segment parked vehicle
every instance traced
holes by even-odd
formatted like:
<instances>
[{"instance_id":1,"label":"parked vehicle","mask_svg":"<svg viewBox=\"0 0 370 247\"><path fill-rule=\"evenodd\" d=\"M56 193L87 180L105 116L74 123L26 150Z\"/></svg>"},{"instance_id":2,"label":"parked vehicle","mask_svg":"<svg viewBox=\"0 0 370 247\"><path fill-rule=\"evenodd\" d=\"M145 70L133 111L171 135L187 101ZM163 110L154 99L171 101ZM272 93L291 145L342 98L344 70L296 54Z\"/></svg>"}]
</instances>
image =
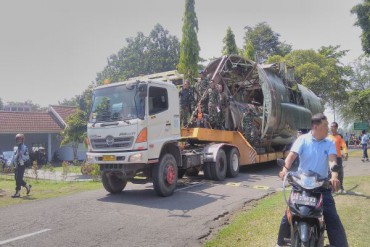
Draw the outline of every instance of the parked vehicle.
<instances>
[{"instance_id":1,"label":"parked vehicle","mask_svg":"<svg viewBox=\"0 0 370 247\"><path fill-rule=\"evenodd\" d=\"M5 172L12 172L14 168L12 164L11 165L11 160L13 156L14 152L15 151L4 151L0 156L0 161L2 165L2 171Z\"/></svg>"},{"instance_id":2,"label":"parked vehicle","mask_svg":"<svg viewBox=\"0 0 370 247\"><path fill-rule=\"evenodd\" d=\"M317 173L311 172L306 173L301 171L295 172L289 171L286 175L283 182L283 192L284 198L287 204L287 217L291 227L291 247L322 247L324 243L324 236L325 224L323 214L323 197L321 191L329 188L330 184L329 180L326 178L321 178ZM287 199L285 194L286 182L288 182L292 187L289 198Z\"/></svg>"}]
</instances>

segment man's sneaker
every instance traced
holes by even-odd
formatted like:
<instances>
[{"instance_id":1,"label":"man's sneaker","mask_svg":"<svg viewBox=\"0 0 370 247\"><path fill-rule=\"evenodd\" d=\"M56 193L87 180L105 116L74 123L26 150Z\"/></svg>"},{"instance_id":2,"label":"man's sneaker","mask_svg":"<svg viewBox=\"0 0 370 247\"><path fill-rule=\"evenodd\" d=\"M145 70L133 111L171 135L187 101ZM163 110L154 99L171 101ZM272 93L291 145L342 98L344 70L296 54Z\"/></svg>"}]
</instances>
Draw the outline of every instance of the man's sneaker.
<instances>
[{"instance_id":1,"label":"man's sneaker","mask_svg":"<svg viewBox=\"0 0 370 247\"><path fill-rule=\"evenodd\" d=\"M19 198L20 197L20 193L18 191L13 195L10 197L14 198Z\"/></svg>"},{"instance_id":2,"label":"man's sneaker","mask_svg":"<svg viewBox=\"0 0 370 247\"><path fill-rule=\"evenodd\" d=\"M363 162L366 160L363 158L360 160Z\"/></svg>"},{"instance_id":3,"label":"man's sneaker","mask_svg":"<svg viewBox=\"0 0 370 247\"><path fill-rule=\"evenodd\" d=\"M25 187L27 191L26 193L28 196L31 190L32 186L33 185L26 185Z\"/></svg>"},{"instance_id":4,"label":"man's sneaker","mask_svg":"<svg viewBox=\"0 0 370 247\"><path fill-rule=\"evenodd\" d=\"M367 162L369 162L369 159L366 159Z\"/></svg>"}]
</instances>

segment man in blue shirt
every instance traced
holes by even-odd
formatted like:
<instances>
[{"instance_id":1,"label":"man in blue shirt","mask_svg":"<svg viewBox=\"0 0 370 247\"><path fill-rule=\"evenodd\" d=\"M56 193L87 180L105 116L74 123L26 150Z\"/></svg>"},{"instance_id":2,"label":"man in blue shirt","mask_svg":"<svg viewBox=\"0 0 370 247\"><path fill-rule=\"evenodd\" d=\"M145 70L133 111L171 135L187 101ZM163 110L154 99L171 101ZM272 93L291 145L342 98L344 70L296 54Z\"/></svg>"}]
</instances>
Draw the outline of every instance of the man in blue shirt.
<instances>
[{"instance_id":1,"label":"man in blue shirt","mask_svg":"<svg viewBox=\"0 0 370 247\"><path fill-rule=\"evenodd\" d=\"M13 157L11 162L15 165L15 169L16 191L14 195L11 196L14 198L19 198L20 196L20 191L22 186L26 188L27 194L27 196L30 192L32 186L27 184L23 179L25 170L25 163L30 159L27 146L24 143L25 138L23 134L17 134L15 138L17 146L15 149Z\"/></svg>"},{"instance_id":2,"label":"man in blue shirt","mask_svg":"<svg viewBox=\"0 0 370 247\"><path fill-rule=\"evenodd\" d=\"M311 120L312 126L311 131L306 134L299 136L297 140L294 143L285 161L285 165L279 175L282 179L285 176L295 159L299 156L300 161L298 170L306 171L310 170L317 173L322 177L328 177L330 167L331 173L331 177L330 181L334 191L338 191L340 184L338 178L336 158L336 151L334 142L327 138L328 132L328 122L326 116L320 113L313 116ZM347 247L348 245L344 228L338 215L336 210L335 203L330 190L326 190L322 192L323 197L324 217L328 236L330 244L337 247ZM281 246L284 245L284 237L289 236L290 227L285 213L282 220L279 231L277 246Z\"/></svg>"}]
</instances>

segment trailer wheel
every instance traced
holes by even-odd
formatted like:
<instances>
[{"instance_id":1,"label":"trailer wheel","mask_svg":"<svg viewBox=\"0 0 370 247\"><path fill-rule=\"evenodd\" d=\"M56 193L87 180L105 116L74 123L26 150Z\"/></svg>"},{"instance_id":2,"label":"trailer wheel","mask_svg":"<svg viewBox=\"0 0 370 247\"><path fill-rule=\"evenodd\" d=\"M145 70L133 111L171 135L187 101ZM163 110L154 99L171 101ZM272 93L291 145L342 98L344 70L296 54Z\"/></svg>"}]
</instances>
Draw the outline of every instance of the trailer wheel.
<instances>
[{"instance_id":1,"label":"trailer wheel","mask_svg":"<svg viewBox=\"0 0 370 247\"><path fill-rule=\"evenodd\" d=\"M124 189L127 183L127 180L121 179L115 175L109 175L108 173L104 172L102 175L102 182L105 189L109 192L114 194L119 193Z\"/></svg>"},{"instance_id":2,"label":"trailer wheel","mask_svg":"<svg viewBox=\"0 0 370 247\"><path fill-rule=\"evenodd\" d=\"M155 192L160 196L164 197L172 195L175 189L177 184L178 174L178 170L176 160L172 154L167 153L161 157L160 162L154 166L152 177L153 177L153 184Z\"/></svg>"},{"instance_id":3,"label":"trailer wheel","mask_svg":"<svg viewBox=\"0 0 370 247\"><path fill-rule=\"evenodd\" d=\"M239 173L240 160L240 156L239 152L236 148L232 148L227 154L227 174L226 172L227 177L236 177Z\"/></svg>"},{"instance_id":4,"label":"trailer wheel","mask_svg":"<svg viewBox=\"0 0 370 247\"><path fill-rule=\"evenodd\" d=\"M216 162L212 162L210 168L212 176L213 179L217 181L221 181L225 179L226 175L227 165L227 161L225 152L223 149L219 149L216 156Z\"/></svg>"}]
</instances>

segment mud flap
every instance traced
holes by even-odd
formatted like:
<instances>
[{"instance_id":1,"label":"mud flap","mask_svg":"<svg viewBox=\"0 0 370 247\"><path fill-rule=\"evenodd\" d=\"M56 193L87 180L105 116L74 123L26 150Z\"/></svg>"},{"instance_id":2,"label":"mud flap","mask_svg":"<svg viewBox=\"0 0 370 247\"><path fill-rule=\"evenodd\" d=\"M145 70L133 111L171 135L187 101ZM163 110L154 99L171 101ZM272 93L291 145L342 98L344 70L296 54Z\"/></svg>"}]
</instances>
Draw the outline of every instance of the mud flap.
<instances>
[{"instance_id":1,"label":"mud flap","mask_svg":"<svg viewBox=\"0 0 370 247\"><path fill-rule=\"evenodd\" d=\"M298 227L300 235L300 238L302 242L308 242L310 238L310 225L306 222L300 222Z\"/></svg>"}]
</instances>

